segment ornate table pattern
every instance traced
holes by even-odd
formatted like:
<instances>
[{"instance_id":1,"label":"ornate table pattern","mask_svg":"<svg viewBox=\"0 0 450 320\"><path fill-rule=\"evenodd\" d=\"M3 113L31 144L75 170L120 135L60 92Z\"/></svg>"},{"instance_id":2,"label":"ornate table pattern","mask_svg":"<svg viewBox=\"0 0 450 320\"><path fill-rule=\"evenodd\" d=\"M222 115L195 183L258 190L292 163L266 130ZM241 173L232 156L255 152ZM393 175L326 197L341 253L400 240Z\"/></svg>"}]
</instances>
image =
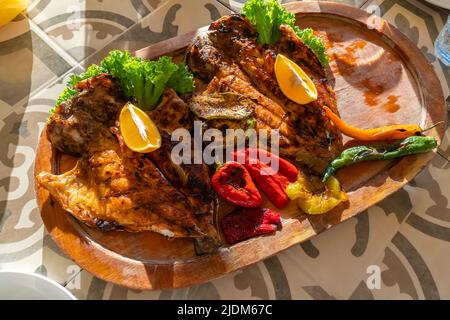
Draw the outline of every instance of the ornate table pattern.
<instances>
[{"instance_id":1,"label":"ornate table pattern","mask_svg":"<svg viewBox=\"0 0 450 320\"><path fill-rule=\"evenodd\" d=\"M252 266L208 283L183 289L141 292L107 283L82 270L61 252L46 232L36 206L33 187L33 165L36 143L50 109L71 72L82 72L84 67L100 60L110 49L126 49L132 51L208 24L222 15L238 10L246 0L72 0L64 1L36 0L31 2L27 13L22 14L9 24L0 29L0 142L3 149L0 153L0 270L11 270L41 273L61 283L81 299L372 299L450 299L450 203L450 128L434 160L414 181L387 199L354 218L308 241ZM448 16L446 11L417 0L342 0L350 5L357 6L386 19L417 44L432 64L440 80L446 97L450 102L450 70L434 57L433 43ZM369 289L367 282L374 270L381 270L380 287Z\"/></svg>"}]
</instances>

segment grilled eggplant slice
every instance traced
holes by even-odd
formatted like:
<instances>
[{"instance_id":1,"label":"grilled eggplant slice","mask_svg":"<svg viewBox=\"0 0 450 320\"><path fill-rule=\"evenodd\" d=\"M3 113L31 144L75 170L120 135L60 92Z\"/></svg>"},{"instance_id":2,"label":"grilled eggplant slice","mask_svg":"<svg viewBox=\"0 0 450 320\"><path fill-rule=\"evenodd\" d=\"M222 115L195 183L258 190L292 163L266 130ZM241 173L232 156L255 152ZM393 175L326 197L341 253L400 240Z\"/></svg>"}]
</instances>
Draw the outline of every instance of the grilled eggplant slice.
<instances>
[{"instance_id":1,"label":"grilled eggplant slice","mask_svg":"<svg viewBox=\"0 0 450 320\"><path fill-rule=\"evenodd\" d=\"M244 120L250 118L253 114L255 107L255 103L251 100L244 96L236 93L228 92L219 93L205 94L195 96L189 104L190 110L199 118L205 120L214 120L218 119L233 120Z\"/></svg>"}]
</instances>

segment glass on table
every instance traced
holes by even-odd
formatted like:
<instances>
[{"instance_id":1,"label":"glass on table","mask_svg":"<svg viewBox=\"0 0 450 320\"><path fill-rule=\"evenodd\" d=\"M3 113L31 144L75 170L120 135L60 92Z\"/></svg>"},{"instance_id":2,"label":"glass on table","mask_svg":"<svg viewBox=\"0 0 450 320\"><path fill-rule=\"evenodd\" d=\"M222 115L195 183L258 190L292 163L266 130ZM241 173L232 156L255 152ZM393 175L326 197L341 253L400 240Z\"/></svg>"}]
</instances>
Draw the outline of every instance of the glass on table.
<instances>
[{"instance_id":1,"label":"glass on table","mask_svg":"<svg viewBox=\"0 0 450 320\"><path fill-rule=\"evenodd\" d=\"M438 58L447 66L450 66L450 14L447 19L447 21L444 27L439 34L435 42L435 53Z\"/></svg>"}]
</instances>

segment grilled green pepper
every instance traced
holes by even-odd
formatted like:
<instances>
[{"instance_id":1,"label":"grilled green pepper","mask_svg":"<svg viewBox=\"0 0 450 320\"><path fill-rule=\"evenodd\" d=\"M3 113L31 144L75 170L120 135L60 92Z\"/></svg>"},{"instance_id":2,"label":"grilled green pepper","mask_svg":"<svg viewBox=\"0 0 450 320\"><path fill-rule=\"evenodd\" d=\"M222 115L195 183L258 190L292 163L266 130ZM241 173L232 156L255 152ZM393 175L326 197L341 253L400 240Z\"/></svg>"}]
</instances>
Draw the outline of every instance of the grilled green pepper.
<instances>
[{"instance_id":1,"label":"grilled green pepper","mask_svg":"<svg viewBox=\"0 0 450 320\"><path fill-rule=\"evenodd\" d=\"M390 144L376 144L364 146L357 146L349 148L343 151L340 156L333 160L325 171L323 181L325 181L334 174L337 169L356 163L369 160L391 159L413 154L424 153L436 148L437 142L435 138L430 136L412 136Z\"/></svg>"}]
</instances>

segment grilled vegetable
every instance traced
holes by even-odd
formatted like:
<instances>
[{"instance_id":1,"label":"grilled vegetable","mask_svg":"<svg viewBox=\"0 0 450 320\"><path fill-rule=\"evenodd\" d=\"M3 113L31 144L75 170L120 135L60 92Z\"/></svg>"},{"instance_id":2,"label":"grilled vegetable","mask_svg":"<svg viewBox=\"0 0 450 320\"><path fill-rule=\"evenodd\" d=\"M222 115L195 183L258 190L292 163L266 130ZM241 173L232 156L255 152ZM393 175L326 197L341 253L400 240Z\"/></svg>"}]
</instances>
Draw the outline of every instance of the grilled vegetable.
<instances>
[{"instance_id":1,"label":"grilled vegetable","mask_svg":"<svg viewBox=\"0 0 450 320\"><path fill-rule=\"evenodd\" d=\"M430 136L412 136L403 140L388 144L374 144L366 146L357 146L349 148L343 151L339 157L332 161L326 170L323 179L324 182L333 175L337 169L359 162L371 160L391 159L413 154L425 153L437 147L437 142L435 138Z\"/></svg>"},{"instance_id":2,"label":"grilled vegetable","mask_svg":"<svg viewBox=\"0 0 450 320\"><path fill-rule=\"evenodd\" d=\"M255 103L251 100L242 95L225 91L224 93L217 93L198 95L193 98L190 104L191 111L198 117L205 120L225 119L230 120L244 120L250 118L254 111Z\"/></svg>"},{"instance_id":3,"label":"grilled vegetable","mask_svg":"<svg viewBox=\"0 0 450 320\"><path fill-rule=\"evenodd\" d=\"M285 190L290 181L295 181L298 171L296 167L287 161L263 149L252 149L248 148L244 150L239 150L234 153L234 159L238 161L245 161L245 167L258 187L276 207L282 209L288 204L289 200ZM266 158L266 159L271 161L277 159L279 163L278 172L274 171L270 165L266 164L261 161L262 156Z\"/></svg>"},{"instance_id":4,"label":"grilled vegetable","mask_svg":"<svg viewBox=\"0 0 450 320\"><path fill-rule=\"evenodd\" d=\"M426 129L422 129L419 125L415 124L407 124L393 125L369 129L360 129L352 126L348 124L341 119L332 111L328 107L324 106L324 110L333 123L339 128L341 132L348 136L358 140L365 141L377 141L399 139L407 138L407 137L420 135L423 132L429 130L437 125L441 124L444 122L439 122Z\"/></svg>"},{"instance_id":5,"label":"grilled vegetable","mask_svg":"<svg viewBox=\"0 0 450 320\"><path fill-rule=\"evenodd\" d=\"M297 181L287 186L286 191L291 200L297 199L297 203L300 209L304 212L311 215L316 215L325 213L331 210L341 203L348 200L348 198L345 192L341 190L339 181L335 177L331 177L324 185L320 180L313 176L310 181L301 174L299 174Z\"/></svg>"},{"instance_id":6,"label":"grilled vegetable","mask_svg":"<svg viewBox=\"0 0 450 320\"><path fill-rule=\"evenodd\" d=\"M309 46L319 59L322 65L325 66L328 64L328 58L323 41L318 37L314 36L312 28L301 29L295 25L295 15L284 8L275 0L251 0L246 3L242 9L242 14L256 27L258 34L258 42L261 44L274 44L280 37L279 27L283 24L287 25L293 28L299 38L301 38L305 44Z\"/></svg>"},{"instance_id":7,"label":"grilled vegetable","mask_svg":"<svg viewBox=\"0 0 450 320\"><path fill-rule=\"evenodd\" d=\"M286 186L289 182L287 178L278 174L269 166L258 161L254 164L246 163L245 166L253 179L255 183L258 187L268 198L276 207L282 209L288 204L289 200L285 191Z\"/></svg>"},{"instance_id":8,"label":"grilled vegetable","mask_svg":"<svg viewBox=\"0 0 450 320\"><path fill-rule=\"evenodd\" d=\"M250 209L242 208L233 212L222 218L221 223L222 230L226 240L229 244L233 244L239 241L247 239L255 236L274 232L278 229L281 229L281 219L279 213L269 209L261 208L254 208Z\"/></svg>"},{"instance_id":9,"label":"grilled vegetable","mask_svg":"<svg viewBox=\"0 0 450 320\"><path fill-rule=\"evenodd\" d=\"M277 161L279 166L278 173L283 176L284 176L291 182L296 181L298 173L299 172L297 167L286 160L264 149L259 149L247 148L244 150L239 150L235 152L234 157L235 160L239 159L240 156L245 157L244 160L248 164L250 157L256 157L256 159L260 159L264 158L268 161Z\"/></svg>"},{"instance_id":10,"label":"grilled vegetable","mask_svg":"<svg viewBox=\"0 0 450 320\"><path fill-rule=\"evenodd\" d=\"M224 199L236 205L244 207L259 207L262 201L261 196L251 178L249 173L244 166L236 162L227 162L216 171L212 178L212 185L215 191Z\"/></svg>"},{"instance_id":11,"label":"grilled vegetable","mask_svg":"<svg viewBox=\"0 0 450 320\"><path fill-rule=\"evenodd\" d=\"M257 186L262 190L267 197L277 208L281 209L287 206L289 199L285 191L285 189L289 182L285 177L279 175L274 172L270 172L271 168L270 167L259 162L259 163L246 166L248 169ZM262 174L264 170L266 174Z\"/></svg>"}]
</instances>

